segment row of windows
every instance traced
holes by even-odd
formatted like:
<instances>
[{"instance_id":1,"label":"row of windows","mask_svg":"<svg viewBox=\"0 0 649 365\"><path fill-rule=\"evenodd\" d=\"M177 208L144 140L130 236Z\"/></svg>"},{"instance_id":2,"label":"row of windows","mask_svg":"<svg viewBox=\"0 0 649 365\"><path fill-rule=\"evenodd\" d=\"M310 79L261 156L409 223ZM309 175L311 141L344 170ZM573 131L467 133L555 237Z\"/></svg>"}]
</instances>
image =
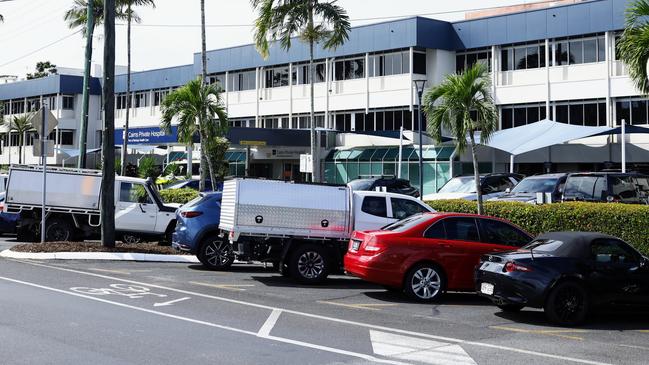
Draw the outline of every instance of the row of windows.
<instances>
[{"instance_id":1,"label":"row of windows","mask_svg":"<svg viewBox=\"0 0 649 365\"><path fill-rule=\"evenodd\" d=\"M310 116L306 115L297 116L292 116L292 123L289 123L290 119L288 116L277 116L265 117L261 118L261 127L271 129L310 129ZM316 123L315 126L317 128L325 128L325 118L324 114L317 115L316 113L315 118Z\"/></svg>"},{"instance_id":2,"label":"row of windows","mask_svg":"<svg viewBox=\"0 0 649 365\"><path fill-rule=\"evenodd\" d=\"M74 145L74 130L66 130L62 129L58 131L59 135L58 144L63 145ZM34 140L38 138L38 133L34 131L31 131L26 133L23 143L23 145L27 146L31 146L34 144ZM15 132L11 132L10 140L11 146L19 146L19 135ZM0 139L5 147L9 146L8 134L5 133L0 134ZM56 130L49 134L48 138L53 141L56 141Z\"/></svg>"},{"instance_id":3,"label":"row of windows","mask_svg":"<svg viewBox=\"0 0 649 365\"><path fill-rule=\"evenodd\" d=\"M139 92L133 93L131 95L132 98L129 104L129 107L141 108L150 106L150 93L147 91L143 92ZM115 98L116 102L116 109L126 109L127 105L127 97L126 93L120 93L122 94L117 94ZM160 103L162 99L156 97L156 107ZM157 93L156 96L160 96ZM156 92L159 93L160 91Z\"/></svg>"},{"instance_id":4,"label":"row of windows","mask_svg":"<svg viewBox=\"0 0 649 365\"><path fill-rule=\"evenodd\" d=\"M501 71L527 69L545 67L545 43L534 43L520 46L503 48L501 51Z\"/></svg>"},{"instance_id":5,"label":"row of windows","mask_svg":"<svg viewBox=\"0 0 649 365\"><path fill-rule=\"evenodd\" d=\"M647 110L649 102L647 99L629 98L622 99L616 99L615 103L616 113L616 121L620 123L623 118L626 124L631 124L638 125L649 124L649 120L648 118L649 114Z\"/></svg>"},{"instance_id":6,"label":"row of windows","mask_svg":"<svg viewBox=\"0 0 649 365\"><path fill-rule=\"evenodd\" d=\"M513 127L517 127L537 122L546 118L546 111L545 104L523 104L521 105L509 105L501 107L502 129L508 129Z\"/></svg>"},{"instance_id":7,"label":"row of windows","mask_svg":"<svg viewBox=\"0 0 649 365\"><path fill-rule=\"evenodd\" d=\"M336 130L346 132L357 131L355 132L366 131L393 131L398 130L402 127L406 130L410 130L417 129L417 110L413 113L407 109L400 109L396 110L386 110L372 111L366 114L363 112L341 113L335 114L334 118L335 124L334 126ZM413 124L413 114L415 122Z\"/></svg>"},{"instance_id":8,"label":"row of windows","mask_svg":"<svg viewBox=\"0 0 649 365\"><path fill-rule=\"evenodd\" d=\"M545 103L535 104L505 105L501 107L502 129L507 129L533 123L547 118L563 123L582 126L607 126L606 109L606 104L604 100L591 99L593 100L584 100L554 103L550 108L550 116L546 116Z\"/></svg>"},{"instance_id":9,"label":"row of windows","mask_svg":"<svg viewBox=\"0 0 649 365\"><path fill-rule=\"evenodd\" d=\"M20 114L34 112L41 108L40 98L35 98L33 99L17 99L4 102L7 114ZM66 95L62 95L62 110L74 110L74 96ZM57 97L54 95L49 95L47 96L43 96L43 100L47 103L47 107L51 110L57 109L57 102L56 104Z\"/></svg>"}]
</instances>

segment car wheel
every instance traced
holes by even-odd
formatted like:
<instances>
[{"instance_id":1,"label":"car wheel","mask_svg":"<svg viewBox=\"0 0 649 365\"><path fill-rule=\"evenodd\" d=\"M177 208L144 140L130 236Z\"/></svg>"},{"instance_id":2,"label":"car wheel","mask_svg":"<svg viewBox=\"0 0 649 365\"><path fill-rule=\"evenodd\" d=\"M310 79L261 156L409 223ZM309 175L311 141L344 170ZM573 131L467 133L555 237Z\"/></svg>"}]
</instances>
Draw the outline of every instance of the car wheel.
<instances>
[{"instance_id":1,"label":"car wheel","mask_svg":"<svg viewBox=\"0 0 649 365\"><path fill-rule=\"evenodd\" d=\"M557 285L550 293L547 298L544 308L546 315L551 321L560 325L568 326L580 323L584 320L588 312L589 306L588 296L586 291L583 286L576 282L570 281L566 281Z\"/></svg>"},{"instance_id":2,"label":"car wheel","mask_svg":"<svg viewBox=\"0 0 649 365\"><path fill-rule=\"evenodd\" d=\"M141 236L134 234L127 233L122 235L121 240L123 243L132 244L137 244L142 242L143 241Z\"/></svg>"},{"instance_id":3,"label":"car wheel","mask_svg":"<svg viewBox=\"0 0 649 365\"><path fill-rule=\"evenodd\" d=\"M321 247L316 245L306 244L296 249L292 254L289 266L291 276L300 282L308 284L314 284L323 282L328 276L330 269L330 262L325 250Z\"/></svg>"},{"instance_id":4,"label":"car wheel","mask_svg":"<svg viewBox=\"0 0 649 365\"><path fill-rule=\"evenodd\" d=\"M46 241L55 242L62 242L70 240L72 234L72 230L70 225L67 221L60 219L51 219L47 224L46 228L45 237Z\"/></svg>"},{"instance_id":5,"label":"car wheel","mask_svg":"<svg viewBox=\"0 0 649 365\"><path fill-rule=\"evenodd\" d=\"M523 305L513 304L500 304L502 305L497 305L497 306L500 310L504 312L513 313L518 312L524 308L524 306Z\"/></svg>"},{"instance_id":6,"label":"car wheel","mask_svg":"<svg viewBox=\"0 0 649 365\"><path fill-rule=\"evenodd\" d=\"M426 302L438 300L442 295L445 288L445 278L443 272L437 265L430 263L423 263L417 265L410 270L406 276L404 283L404 291L409 297L419 301L424 301Z\"/></svg>"},{"instance_id":7,"label":"car wheel","mask_svg":"<svg viewBox=\"0 0 649 365\"><path fill-rule=\"evenodd\" d=\"M233 255L230 243L223 239L217 236L211 236L204 239L197 254L199 261L207 268L211 270L223 270L229 268L232 264L234 260L234 255Z\"/></svg>"}]
</instances>

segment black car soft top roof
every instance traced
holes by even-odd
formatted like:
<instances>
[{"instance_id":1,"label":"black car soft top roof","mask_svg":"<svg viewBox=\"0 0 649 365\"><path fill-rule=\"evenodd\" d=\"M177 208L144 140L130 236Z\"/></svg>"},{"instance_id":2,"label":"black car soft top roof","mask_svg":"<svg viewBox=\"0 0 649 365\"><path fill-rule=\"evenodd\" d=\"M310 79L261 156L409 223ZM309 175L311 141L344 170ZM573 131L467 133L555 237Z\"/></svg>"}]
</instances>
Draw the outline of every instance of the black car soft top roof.
<instances>
[{"instance_id":1,"label":"black car soft top roof","mask_svg":"<svg viewBox=\"0 0 649 365\"><path fill-rule=\"evenodd\" d=\"M586 257L590 255L591 250L590 246L593 240L600 239L619 239L615 237L601 233L592 232L564 231L566 232L550 232L539 235L535 240L554 240L564 242L553 254L556 256L571 257Z\"/></svg>"}]
</instances>

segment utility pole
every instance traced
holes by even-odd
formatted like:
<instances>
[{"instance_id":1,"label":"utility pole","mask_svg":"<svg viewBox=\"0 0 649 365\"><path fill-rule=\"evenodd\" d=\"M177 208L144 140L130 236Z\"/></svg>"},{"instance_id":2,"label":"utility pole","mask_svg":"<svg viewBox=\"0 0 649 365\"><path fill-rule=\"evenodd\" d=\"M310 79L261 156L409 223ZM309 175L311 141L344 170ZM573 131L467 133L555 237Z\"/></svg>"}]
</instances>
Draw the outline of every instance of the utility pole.
<instances>
[{"instance_id":1,"label":"utility pole","mask_svg":"<svg viewBox=\"0 0 649 365\"><path fill-rule=\"evenodd\" d=\"M82 111L79 138L79 154L77 166L79 168L86 168L86 162L87 140L87 134L89 107L90 75L92 56L92 49L94 22L94 0L87 0L87 12L86 39L85 60L83 86L82 103Z\"/></svg>"},{"instance_id":2,"label":"utility pole","mask_svg":"<svg viewBox=\"0 0 649 365\"><path fill-rule=\"evenodd\" d=\"M130 120L131 94L131 30L132 14L131 3L129 0L127 11L128 20L127 21L127 50L128 48L127 57L127 73L126 102L126 111L125 122L123 130L123 141L121 149L121 168L120 175L126 176L128 139L129 126Z\"/></svg>"},{"instance_id":3,"label":"utility pole","mask_svg":"<svg viewBox=\"0 0 649 365\"><path fill-rule=\"evenodd\" d=\"M115 52L115 0L104 0L104 31L105 35L104 40L104 47L103 66L104 71L103 88L103 98L104 124L102 150L102 178L101 201L101 238L103 247L115 247L115 158L114 135L115 122L114 118Z\"/></svg>"}]
</instances>

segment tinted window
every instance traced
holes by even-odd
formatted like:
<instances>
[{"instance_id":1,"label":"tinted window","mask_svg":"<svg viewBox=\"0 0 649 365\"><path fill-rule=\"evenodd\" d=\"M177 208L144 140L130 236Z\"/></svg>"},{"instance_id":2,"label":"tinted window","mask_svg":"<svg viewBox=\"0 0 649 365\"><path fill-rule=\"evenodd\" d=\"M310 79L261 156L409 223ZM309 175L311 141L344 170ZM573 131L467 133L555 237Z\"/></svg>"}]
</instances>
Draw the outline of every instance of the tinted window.
<instances>
[{"instance_id":1,"label":"tinted window","mask_svg":"<svg viewBox=\"0 0 649 365\"><path fill-rule=\"evenodd\" d=\"M151 198L146 191L143 185L130 183L122 182L120 188L120 201L122 202L137 203L152 204Z\"/></svg>"},{"instance_id":2,"label":"tinted window","mask_svg":"<svg viewBox=\"0 0 649 365\"><path fill-rule=\"evenodd\" d=\"M417 202L405 199L391 198L391 204L393 217L398 219L402 219L417 213L427 212L428 210L426 209Z\"/></svg>"},{"instance_id":3,"label":"tinted window","mask_svg":"<svg viewBox=\"0 0 649 365\"><path fill-rule=\"evenodd\" d=\"M489 219L479 219L482 230L481 232L482 242L501 244L512 246L520 247L528 243L532 239L519 230L512 226L503 222Z\"/></svg>"},{"instance_id":4,"label":"tinted window","mask_svg":"<svg viewBox=\"0 0 649 365\"><path fill-rule=\"evenodd\" d=\"M471 218L449 218L444 220L445 227L447 239L452 240L474 241L476 242L480 241L479 236L478 229L476 225L475 219Z\"/></svg>"},{"instance_id":5,"label":"tinted window","mask_svg":"<svg viewBox=\"0 0 649 365\"><path fill-rule=\"evenodd\" d=\"M615 198L613 199L618 199L623 202L637 202L638 200L636 188L633 178L627 176L625 177L616 177L614 176L609 178L610 183L611 195Z\"/></svg>"},{"instance_id":6,"label":"tinted window","mask_svg":"<svg viewBox=\"0 0 649 365\"><path fill-rule=\"evenodd\" d=\"M591 247L591 254L592 259L599 263L638 263L638 256L633 250L624 243L618 240L610 239L600 239L593 241Z\"/></svg>"},{"instance_id":7,"label":"tinted window","mask_svg":"<svg viewBox=\"0 0 649 365\"><path fill-rule=\"evenodd\" d=\"M421 214L417 214L409 217L405 219L389 224L382 228L382 230L385 230L397 232L404 232L426 220L430 219L430 216Z\"/></svg>"},{"instance_id":8,"label":"tinted window","mask_svg":"<svg viewBox=\"0 0 649 365\"><path fill-rule=\"evenodd\" d=\"M567 199L590 200L605 200L607 194L606 181L606 177L602 176L572 176L567 180L564 191L564 197Z\"/></svg>"},{"instance_id":9,"label":"tinted window","mask_svg":"<svg viewBox=\"0 0 649 365\"><path fill-rule=\"evenodd\" d=\"M502 177L490 177L486 178L483 184L483 191L486 193L502 192L509 188L513 187L514 185L509 179L509 178L504 176Z\"/></svg>"},{"instance_id":10,"label":"tinted window","mask_svg":"<svg viewBox=\"0 0 649 365\"><path fill-rule=\"evenodd\" d=\"M424 236L425 238L436 239L445 239L446 237L446 233L445 229L444 224L443 222L437 222L432 225L424 232Z\"/></svg>"},{"instance_id":11,"label":"tinted window","mask_svg":"<svg viewBox=\"0 0 649 365\"><path fill-rule=\"evenodd\" d=\"M557 183L557 178L528 178L523 180L517 185L512 189L512 193L525 193L548 192L553 192Z\"/></svg>"},{"instance_id":12,"label":"tinted window","mask_svg":"<svg viewBox=\"0 0 649 365\"><path fill-rule=\"evenodd\" d=\"M372 196L364 198L361 210L368 214L387 218L387 210L386 199L383 197L370 197Z\"/></svg>"}]
</instances>

